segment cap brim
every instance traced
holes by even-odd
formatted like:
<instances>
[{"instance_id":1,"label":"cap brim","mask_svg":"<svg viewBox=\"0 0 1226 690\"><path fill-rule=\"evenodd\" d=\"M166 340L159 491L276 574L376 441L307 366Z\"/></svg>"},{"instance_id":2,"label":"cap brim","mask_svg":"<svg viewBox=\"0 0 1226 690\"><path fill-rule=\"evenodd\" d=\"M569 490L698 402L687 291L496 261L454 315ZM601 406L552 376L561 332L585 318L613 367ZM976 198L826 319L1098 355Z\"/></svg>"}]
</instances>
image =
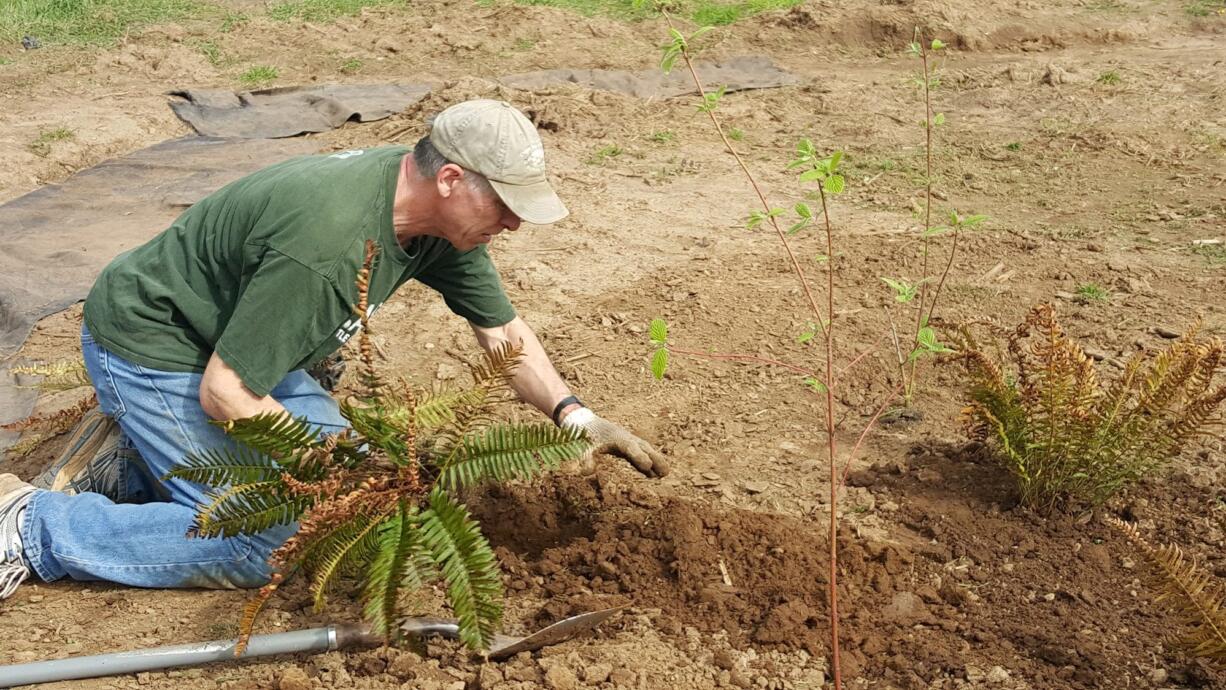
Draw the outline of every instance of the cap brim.
<instances>
[{"instance_id":1,"label":"cap brim","mask_svg":"<svg viewBox=\"0 0 1226 690\"><path fill-rule=\"evenodd\" d=\"M562 220L570 213L546 180L526 185L515 185L489 179L490 184L508 208L522 220L534 224L550 224Z\"/></svg>"}]
</instances>

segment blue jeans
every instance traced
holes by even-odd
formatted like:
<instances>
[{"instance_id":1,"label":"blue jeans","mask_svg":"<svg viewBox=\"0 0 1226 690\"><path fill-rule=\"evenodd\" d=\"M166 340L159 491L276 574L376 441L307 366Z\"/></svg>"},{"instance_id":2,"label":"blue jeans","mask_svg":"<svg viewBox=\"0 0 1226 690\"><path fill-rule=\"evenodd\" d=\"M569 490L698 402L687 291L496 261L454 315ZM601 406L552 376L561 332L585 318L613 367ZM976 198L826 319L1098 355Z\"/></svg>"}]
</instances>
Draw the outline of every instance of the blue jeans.
<instances>
[{"instance_id":1,"label":"blue jeans","mask_svg":"<svg viewBox=\"0 0 1226 690\"><path fill-rule=\"evenodd\" d=\"M157 588L201 587L216 588L247 588L261 586L269 580L268 555L296 531L297 525L277 527L253 536L190 538L186 535L199 505L208 503L206 486L175 479L164 481L158 491L148 490L148 475L130 471L124 482L129 496L162 496L162 501L118 504L99 494L85 493L71 496L51 491L36 490L27 506L22 533L24 553L34 572L46 582L66 577L78 580L105 580L133 586ZM201 374L160 371L134 364L104 349L83 329L81 350L102 411L116 420L155 477L162 477L188 454L235 445L222 430L210 424L198 400ZM270 394L297 417L305 417L325 432L336 432L348 425L331 396L302 369L289 373Z\"/></svg>"}]
</instances>

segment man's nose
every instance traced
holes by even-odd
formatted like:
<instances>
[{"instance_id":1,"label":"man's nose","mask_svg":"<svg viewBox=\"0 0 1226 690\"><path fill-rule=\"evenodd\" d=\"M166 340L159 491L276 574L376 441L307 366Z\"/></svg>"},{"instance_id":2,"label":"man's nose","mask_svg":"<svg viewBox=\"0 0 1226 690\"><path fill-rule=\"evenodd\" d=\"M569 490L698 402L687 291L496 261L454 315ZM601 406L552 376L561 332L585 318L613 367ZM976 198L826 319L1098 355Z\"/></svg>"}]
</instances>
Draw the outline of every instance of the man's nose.
<instances>
[{"instance_id":1,"label":"man's nose","mask_svg":"<svg viewBox=\"0 0 1226 690\"><path fill-rule=\"evenodd\" d=\"M506 229L513 231L518 230L522 223L522 220L517 216L510 212L503 220L503 224Z\"/></svg>"}]
</instances>

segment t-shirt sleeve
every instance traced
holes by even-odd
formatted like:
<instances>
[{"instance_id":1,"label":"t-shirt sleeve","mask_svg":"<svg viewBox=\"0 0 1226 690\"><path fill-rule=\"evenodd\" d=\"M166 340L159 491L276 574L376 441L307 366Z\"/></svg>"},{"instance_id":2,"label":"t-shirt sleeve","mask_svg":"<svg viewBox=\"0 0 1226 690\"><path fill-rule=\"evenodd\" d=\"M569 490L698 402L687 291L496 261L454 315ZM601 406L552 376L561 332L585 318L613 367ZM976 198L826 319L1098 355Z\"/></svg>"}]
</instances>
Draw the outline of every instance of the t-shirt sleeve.
<instances>
[{"instance_id":1,"label":"t-shirt sleeve","mask_svg":"<svg viewBox=\"0 0 1226 690\"><path fill-rule=\"evenodd\" d=\"M248 388L258 396L268 395L289 371L313 353L344 319L348 309L330 281L297 261L274 250L267 249L255 272L240 292L232 314L214 348L221 359L234 369Z\"/></svg>"},{"instance_id":2,"label":"t-shirt sleeve","mask_svg":"<svg viewBox=\"0 0 1226 690\"><path fill-rule=\"evenodd\" d=\"M504 290L499 276L485 247L481 246L466 252L448 251L415 278L440 293L451 311L478 326L488 328L504 325L514 319L516 314Z\"/></svg>"}]
</instances>

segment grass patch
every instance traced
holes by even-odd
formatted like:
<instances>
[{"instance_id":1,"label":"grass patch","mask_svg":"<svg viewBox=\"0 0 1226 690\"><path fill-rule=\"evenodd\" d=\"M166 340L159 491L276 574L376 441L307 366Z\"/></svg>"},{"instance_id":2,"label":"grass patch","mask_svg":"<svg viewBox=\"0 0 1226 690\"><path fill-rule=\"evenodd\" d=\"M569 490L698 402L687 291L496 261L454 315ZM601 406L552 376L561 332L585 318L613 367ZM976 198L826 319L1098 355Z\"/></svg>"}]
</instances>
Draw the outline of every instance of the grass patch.
<instances>
[{"instance_id":1,"label":"grass patch","mask_svg":"<svg viewBox=\"0 0 1226 690\"><path fill-rule=\"evenodd\" d=\"M74 131L66 127L61 126L53 129L41 131L39 136L28 147L32 153L41 157L46 157L51 152L52 144L56 142L68 140L75 137Z\"/></svg>"},{"instance_id":2,"label":"grass patch","mask_svg":"<svg viewBox=\"0 0 1226 690\"><path fill-rule=\"evenodd\" d=\"M741 129L733 127L728 132L728 136L730 140L737 141L743 141L745 137L745 133Z\"/></svg>"},{"instance_id":3,"label":"grass patch","mask_svg":"<svg viewBox=\"0 0 1226 690\"><path fill-rule=\"evenodd\" d=\"M360 71L364 63L359 58L348 58L342 62L339 68L340 71L345 74L354 74Z\"/></svg>"},{"instance_id":4,"label":"grass patch","mask_svg":"<svg viewBox=\"0 0 1226 690\"><path fill-rule=\"evenodd\" d=\"M1185 5L1185 11L1188 15L1196 17L1206 17L1214 15L1221 16L1226 16L1226 0L1195 0Z\"/></svg>"},{"instance_id":5,"label":"grass patch","mask_svg":"<svg viewBox=\"0 0 1226 690\"><path fill-rule=\"evenodd\" d=\"M1191 247L1191 251L1196 254L1206 259L1209 263L1213 264L1226 263L1226 244L1204 244Z\"/></svg>"},{"instance_id":6,"label":"grass patch","mask_svg":"<svg viewBox=\"0 0 1226 690\"><path fill-rule=\"evenodd\" d=\"M216 11L215 7L196 0L0 0L0 41L17 42L25 35L32 35L45 44L108 44L135 28L150 24L175 21L202 16Z\"/></svg>"},{"instance_id":7,"label":"grass patch","mask_svg":"<svg viewBox=\"0 0 1226 690\"><path fill-rule=\"evenodd\" d=\"M648 139L654 143L665 144L671 143L676 140L676 136L674 132L667 130L659 130L649 135Z\"/></svg>"},{"instance_id":8,"label":"grass patch","mask_svg":"<svg viewBox=\"0 0 1226 690\"><path fill-rule=\"evenodd\" d=\"M1075 292L1077 296L1089 301L1105 301L1110 295L1109 291L1102 287L1094 283L1087 283L1077 287Z\"/></svg>"},{"instance_id":9,"label":"grass patch","mask_svg":"<svg viewBox=\"0 0 1226 690\"><path fill-rule=\"evenodd\" d=\"M1109 70L1099 75L1096 79L1097 83L1111 86L1120 84L1122 80L1118 71L1114 70Z\"/></svg>"},{"instance_id":10,"label":"grass patch","mask_svg":"<svg viewBox=\"0 0 1226 690\"><path fill-rule=\"evenodd\" d=\"M682 0L671 4L676 14L684 16L701 25L727 25L758 13L775 10L787 9L800 4L803 0ZM634 0L513 0L520 4L555 7L574 11L587 16L601 15L624 20L636 20L652 16L651 11L644 7L636 7ZM480 4L487 5L493 4L493 0L479 0Z\"/></svg>"},{"instance_id":11,"label":"grass patch","mask_svg":"<svg viewBox=\"0 0 1226 690\"><path fill-rule=\"evenodd\" d=\"M267 13L271 18L282 21L297 20L316 22L328 21L341 16L356 15L362 8L377 6L390 6L409 7L409 0L289 0L270 6Z\"/></svg>"},{"instance_id":12,"label":"grass patch","mask_svg":"<svg viewBox=\"0 0 1226 690\"><path fill-rule=\"evenodd\" d=\"M277 79L279 72L276 67L266 66L253 66L245 71L239 76L239 80L242 85L247 87L254 88L266 86Z\"/></svg>"}]
</instances>

